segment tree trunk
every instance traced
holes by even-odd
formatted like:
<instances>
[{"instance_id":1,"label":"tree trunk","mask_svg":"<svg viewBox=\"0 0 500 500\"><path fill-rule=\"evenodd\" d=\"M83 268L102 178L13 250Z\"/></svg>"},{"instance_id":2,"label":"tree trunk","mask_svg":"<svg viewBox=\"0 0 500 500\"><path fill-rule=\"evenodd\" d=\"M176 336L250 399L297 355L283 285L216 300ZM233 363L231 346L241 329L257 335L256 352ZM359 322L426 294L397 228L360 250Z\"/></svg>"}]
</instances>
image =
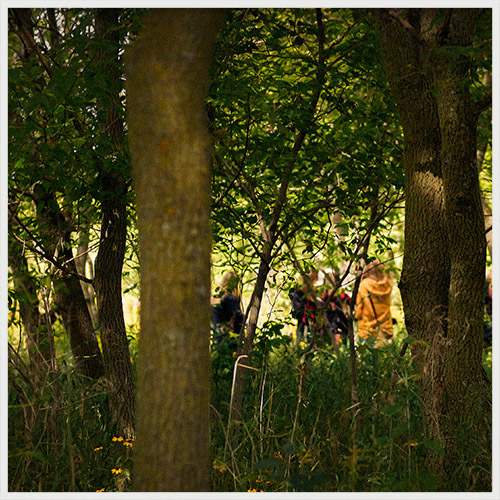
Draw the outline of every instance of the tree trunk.
<instances>
[{"instance_id":1,"label":"tree trunk","mask_svg":"<svg viewBox=\"0 0 500 500\"><path fill-rule=\"evenodd\" d=\"M102 182L101 195L101 229L98 253L95 262L95 275L94 282L102 347L108 387L108 392L111 414L119 432L128 438L134 436L134 388L122 301L122 271L126 245L127 227L127 186L124 173L119 170L116 165L106 166L103 162L100 174ZM106 119L99 125L102 133L110 135L113 143L108 154L114 154L124 148L123 127L122 121L118 114L119 93L117 89L119 39L117 11L113 9L99 9L96 16L95 35L102 39L114 42L112 52L98 54L103 71L108 75L110 88L106 99L101 99L100 106L106 113Z\"/></svg>"},{"instance_id":2,"label":"tree trunk","mask_svg":"<svg viewBox=\"0 0 500 500\"><path fill-rule=\"evenodd\" d=\"M441 158L442 162L445 216L451 265L447 333L444 356L447 362L443 380L445 397L441 411L444 415L442 424L448 441L445 448L445 466L447 475L451 478L464 472L462 467L476 467L489 469L491 464L482 460L487 454L491 437L491 386L486 384L482 366L483 325L486 254L486 245L480 187L476 162L476 122L467 81L470 64L468 57L455 55L457 48L470 47L477 20L477 9L453 9L448 36L439 50L429 52L429 68L433 73L442 140ZM436 10L426 10L428 27L432 26L437 14ZM480 484L484 486L486 477L480 473Z\"/></svg>"},{"instance_id":3,"label":"tree trunk","mask_svg":"<svg viewBox=\"0 0 500 500\"><path fill-rule=\"evenodd\" d=\"M244 366L248 365L253 351L253 343L256 331L263 296L265 289L267 277L270 269L270 255L272 248L271 246L266 246L264 255L262 255L256 282L249 305L248 321L246 327L240 333L238 352L238 357L245 356L241 364L235 367L236 371L232 393L230 412L230 418L228 428L228 434L233 445L237 445L238 437L234 423L242 420L243 401L247 370Z\"/></svg>"},{"instance_id":4,"label":"tree trunk","mask_svg":"<svg viewBox=\"0 0 500 500\"><path fill-rule=\"evenodd\" d=\"M480 219L477 215L478 193L477 171L473 159L475 152L475 124L469 115L467 91L450 55L436 50L445 30L454 29L457 20L455 11L448 26L435 22L439 10L431 9L380 10L379 21L382 52L394 98L398 106L405 139L404 155L406 211L404 263L400 286L408 335L414 338L413 353L421 375L422 402L430 439L439 442L445 451L444 455L430 454L429 463L436 473L442 475L443 485L463 487L467 468L475 465L474 456L485 456L484 448L476 443L469 447L469 439L459 439L463 432L480 435L478 442L483 444L488 441L488 427L468 403L469 394L476 393L479 410L488 413L488 395L481 377L481 341L479 329L479 313L483 306L485 261L484 256L484 226L479 230ZM465 468L457 469L459 455L464 459ZM460 481L452 477L454 473L462 474Z\"/></svg>"},{"instance_id":5,"label":"tree trunk","mask_svg":"<svg viewBox=\"0 0 500 500\"><path fill-rule=\"evenodd\" d=\"M74 276L69 275L58 275L54 282L56 304L60 309L64 326L70 341L70 345L78 369L86 376L93 378L97 378L103 374L102 358L79 280ZM59 206L54 192L49 190L35 198L37 210L37 224L42 235L42 241L47 252L61 263L67 261L66 267L76 274L76 269L71 249L70 234L71 229ZM17 27L18 34L25 49L20 58L25 59L40 50L34 38L32 14L30 9L12 9L12 15ZM50 78L52 73L51 68L43 58L43 66ZM45 82L41 76L36 83L44 88ZM49 136L48 142L52 141Z\"/></svg>"},{"instance_id":6,"label":"tree trunk","mask_svg":"<svg viewBox=\"0 0 500 500\"><path fill-rule=\"evenodd\" d=\"M96 379L104 375L104 365L86 300L79 280L73 275L64 275L54 279L54 288L55 292L54 299L62 318L65 329L67 333L77 369L87 377ZM67 268L76 273L76 267L69 241L66 241L58 256L59 261L65 263Z\"/></svg>"},{"instance_id":7,"label":"tree trunk","mask_svg":"<svg viewBox=\"0 0 500 500\"><path fill-rule=\"evenodd\" d=\"M431 439L442 439L438 418L442 399L441 391L443 374L443 359L435 356L446 335L446 319L448 304L449 276L449 259L444 215L443 192L440 154L441 144L437 107L430 91L431 84L421 69L419 44L417 40L382 10L379 20L381 38L381 47L394 98L398 106L404 134L405 204L405 248L402 273L399 285L403 302L407 332L415 341L411 347L415 361L421 374L422 404L428 425L428 432ZM400 11L414 22L418 20L418 13L413 11ZM439 470L440 464L436 463L435 468Z\"/></svg>"},{"instance_id":8,"label":"tree trunk","mask_svg":"<svg viewBox=\"0 0 500 500\"><path fill-rule=\"evenodd\" d=\"M141 325L138 372L137 429L135 456L134 489L138 491L206 491L210 489L209 405L210 373L209 341L210 337L210 256L211 243L209 219L210 210L211 148L204 101L209 82L209 70L214 46L223 11L200 9L155 9L149 14L137 42L127 53L127 76L130 141L134 179L136 188L141 267Z\"/></svg>"},{"instance_id":9,"label":"tree trunk","mask_svg":"<svg viewBox=\"0 0 500 500\"><path fill-rule=\"evenodd\" d=\"M76 268L79 275L86 277L92 280L94 279L93 263L88 253L89 247L88 230L81 230L79 234L78 240L77 255L75 259ZM98 317L95 299L95 292L93 287L91 284L84 282L80 282L83 292L94 328L98 328ZM91 270L87 273L87 267Z\"/></svg>"},{"instance_id":10,"label":"tree trunk","mask_svg":"<svg viewBox=\"0 0 500 500\"><path fill-rule=\"evenodd\" d=\"M43 236L45 248L56 261L67 269L69 273L57 273L53 280L54 294L54 302L61 315L63 324L69 340L76 367L84 376L95 379L104 374L103 361L87 305L79 279L75 275L77 270L72 251L70 235L71 228L70 223L64 216L53 193L49 191L38 197L36 201L38 225Z\"/></svg>"}]
</instances>

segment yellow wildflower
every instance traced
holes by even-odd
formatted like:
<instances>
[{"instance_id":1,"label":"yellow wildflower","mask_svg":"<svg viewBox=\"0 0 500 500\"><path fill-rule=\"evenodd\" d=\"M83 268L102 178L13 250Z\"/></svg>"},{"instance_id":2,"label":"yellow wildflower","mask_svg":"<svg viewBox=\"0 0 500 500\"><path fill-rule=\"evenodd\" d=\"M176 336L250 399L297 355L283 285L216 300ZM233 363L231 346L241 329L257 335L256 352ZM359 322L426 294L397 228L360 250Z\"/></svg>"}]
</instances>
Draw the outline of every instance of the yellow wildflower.
<instances>
[{"instance_id":1,"label":"yellow wildflower","mask_svg":"<svg viewBox=\"0 0 500 500\"><path fill-rule=\"evenodd\" d=\"M131 447L133 446L133 442L129 441L127 441L123 442L124 447L125 446L129 446Z\"/></svg>"},{"instance_id":2,"label":"yellow wildflower","mask_svg":"<svg viewBox=\"0 0 500 500\"><path fill-rule=\"evenodd\" d=\"M120 442L124 440L125 439L121 436L117 437L116 436L112 438L112 440L113 442L118 441Z\"/></svg>"},{"instance_id":3,"label":"yellow wildflower","mask_svg":"<svg viewBox=\"0 0 500 500\"><path fill-rule=\"evenodd\" d=\"M99 446L99 447L94 448L94 452L99 451L103 449L103 446Z\"/></svg>"},{"instance_id":4,"label":"yellow wildflower","mask_svg":"<svg viewBox=\"0 0 500 500\"><path fill-rule=\"evenodd\" d=\"M122 468L118 468L116 469L115 468L111 469L111 471L112 473L117 475L122 473Z\"/></svg>"},{"instance_id":5,"label":"yellow wildflower","mask_svg":"<svg viewBox=\"0 0 500 500\"><path fill-rule=\"evenodd\" d=\"M103 489L96 490L96 492L104 492L105 490L105 488L101 488Z\"/></svg>"}]
</instances>

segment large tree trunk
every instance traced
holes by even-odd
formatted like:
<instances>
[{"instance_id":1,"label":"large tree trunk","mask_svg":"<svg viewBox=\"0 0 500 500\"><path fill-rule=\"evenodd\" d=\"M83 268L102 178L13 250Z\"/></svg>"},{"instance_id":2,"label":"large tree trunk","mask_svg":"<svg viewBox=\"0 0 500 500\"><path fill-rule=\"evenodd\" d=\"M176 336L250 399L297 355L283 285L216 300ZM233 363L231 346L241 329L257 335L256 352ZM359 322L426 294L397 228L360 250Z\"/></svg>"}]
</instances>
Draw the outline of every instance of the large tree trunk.
<instances>
[{"instance_id":1,"label":"large tree trunk","mask_svg":"<svg viewBox=\"0 0 500 500\"><path fill-rule=\"evenodd\" d=\"M481 353L480 320L483 303L485 262L484 257L484 226L477 212L479 190L474 160L475 148L475 123L471 118L467 93L464 89L463 79L449 54L441 57L436 45L443 32L441 24L435 23L438 10L401 9L380 11L379 21L382 51L394 98L398 106L405 139L404 153L406 212L404 264L400 285L408 334L417 340L412 350L421 373L422 401L430 439L439 442L445 452L443 457L432 453L428 464L448 482L456 472L462 476L451 484L464 488L466 469L475 466L475 457L485 456L483 445L488 442L488 425L470 405L470 394L475 394L479 411L488 414L488 394L481 376ZM469 440L459 438L469 434L481 436L471 447ZM452 21L446 29L455 27L457 15L453 12ZM463 467L457 468L460 455Z\"/></svg>"},{"instance_id":2,"label":"large tree trunk","mask_svg":"<svg viewBox=\"0 0 500 500\"><path fill-rule=\"evenodd\" d=\"M209 225L211 149L204 100L209 83L209 69L216 37L223 11L188 9L154 9L146 20L142 34L127 55L130 145L136 190L141 261L141 329L139 345L137 418L134 488L139 491L208 491L210 487L209 407L210 369L209 347L210 329L210 256L211 242Z\"/></svg>"},{"instance_id":3,"label":"large tree trunk","mask_svg":"<svg viewBox=\"0 0 500 500\"><path fill-rule=\"evenodd\" d=\"M95 262L95 275L94 282L102 347L108 387L108 393L112 417L118 428L118 432L128 437L134 436L134 388L122 301L122 271L126 245L127 227L127 186L124 173L114 166L106 166L103 162L100 174L102 182L101 205L101 229L98 253ZM96 16L96 35L102 39L114 42L112 51L99 54L101 66L109 78L110 86L107 99L103 98L99 104L106 113L106 119L99 125L102 133L110 135L112 142L110 154L114 154L124 148L123 124L117 110L120 102L117 84L119 78L118 69L118 18L116 9L99 9Z\"/></svg>"},{"instance_id":4,"label":"large tree trunk","mask_svg":"<svg viewBox=\"0 0 500 500\"><path fill-rule=\"evenodd\" d=\"M474 113L468 85L464 85L468 78L470 62L466 56L456 56L456 49L471 46L478 13L476 9L454 9L450 20L448 36L441 44L440 50L430 51L428 63L434 78L442 141L441 159L442 163L445 213L450 259L450 281L447 338L444 345L446 364L443 382L445 397L441 411L444 415L442 424L447 438L445 467L447 475L451 478L463 472L463 467L489 468L490 464L483 461L491 440L491 386L486 384L482 366L482 345L485 279L486 245L480 187L476 162L476 117ZM424 10L427 34L432 33L432 27L438 13L434 10ZM467 447L459 442L467 435ZM482 486L485 479L484 474L480 474Z\"/></svg>"}]
</instances>

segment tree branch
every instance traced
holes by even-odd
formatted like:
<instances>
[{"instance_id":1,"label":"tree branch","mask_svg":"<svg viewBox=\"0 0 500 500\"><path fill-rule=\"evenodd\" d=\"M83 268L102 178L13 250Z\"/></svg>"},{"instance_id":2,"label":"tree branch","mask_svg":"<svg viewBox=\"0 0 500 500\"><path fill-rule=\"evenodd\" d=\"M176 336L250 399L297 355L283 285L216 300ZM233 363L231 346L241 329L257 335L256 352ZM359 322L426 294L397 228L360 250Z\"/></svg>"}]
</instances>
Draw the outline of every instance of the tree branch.
<instances>
[{"instance_id":1,"label":"tree branch","mask_svg":"<svg viewBox=\"0 0 500 500\"><path fill-rule=\"evenodd\" d=\"M317 78L316 76L317 85L309 106L308 110L311 116L308 121L299 132L294 143L291 157L285 169L280 186L276 203L271 217L271 221L269 227L269 233L272 240L276 241L276 231L278 222L286 199L288 186L291 179L291 174L295 165L298 153L302 146L308 130L314 119L314 112L317 106L321 93L326 73L324 44L325 40L321 9L316 9L316 13L318 29L318 47Z\"/></svg>"},{"instance_id":2,"label":"tree branch","mask_svg":"<svg viewBox=\"0 0 500 500\"><path fill-rule=\"evenodd\" d=\"M394 9L383 9L394 19L406 30L411 34L422 47L426 52L430 51L430 48L427 42L422 38L420 34L410 22L405 18L401 14L398 10Z\"/></svg>"},{"instance_id":3,"label":"tree branch","mask_svg":"<svg viewBox=\"0 0 500 500\"><path fill-rule=\"evenodd\" d=\"M481 99L473 103L473 112L477 119L481 113L490 108L491 108L492 104L492 96L491 94L487 94Z\"/></svg>"},{"instance_id":4,"label":"tree branch","mask_svg":"<svg viewBox=\"0 0 500 500\"><path fill-rule=\"evenodd\" d=\"M93 280L79 274L69 269L65 266L66 262L60 263L46 252L42 245L35 236L24 224L18 217L17 215L11 215L12 219L24 230L37 247L33 246L11 231L10 230L11 236L21 243L33 252L39 255L53 265L58 269L68 275L75 277L79 280L93 285Z\"/></svg>"}]
</instances>

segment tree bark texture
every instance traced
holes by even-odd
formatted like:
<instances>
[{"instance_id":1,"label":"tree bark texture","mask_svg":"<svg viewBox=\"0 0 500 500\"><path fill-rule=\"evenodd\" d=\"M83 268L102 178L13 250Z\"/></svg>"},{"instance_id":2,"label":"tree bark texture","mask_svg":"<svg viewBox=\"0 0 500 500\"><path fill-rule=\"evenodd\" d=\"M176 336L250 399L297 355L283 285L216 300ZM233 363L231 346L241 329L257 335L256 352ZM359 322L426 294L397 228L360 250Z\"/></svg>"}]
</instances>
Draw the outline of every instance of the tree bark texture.
<instances>
[{"instance_id":1,"label":"tree bark texture","mask_svg":"<svg viewBox=\"0 0 500 500\"><path fill-rule=\"evenodd\" d=\"M452 430L448 436L450 443L445 447L447 472L453 477L461 459L460 455L465 453L468 465L489 466L480 462L480 457L473 458L477 449L488 450L491 434L485 430L491 429L491 388L485 381L482 366L482 343L485 281L486 244L480 186L476 162L476 118L474 114L468 85L464 85L468 78L470 63L469 58L456 53L457 48L470 47L476 26L478 10L474 9L454 9L449 24L447 37L441 39L435 50L430 50L427 64L432 73L436 90L436 100L442 136L441 160L443 176L443 194L450 261L450 281L446 349L445 392L446 396L444 425ZM424 17L427 36L432 33L431 26L437 15L436 10L424 10ZM468 450L460 450L463 438L467 440Z\"/></svg>"},{"instance_id":2,"label":"tree bark texture","mask_svg":"<svg viewBox=\"0 0 500 500\"><path fill-rule=\"evenodd\" d=\"M209 342L210 336L210 261L211 239L209 226L211 173L211 144L204 102L209 83L209 70L217 33L223 18L223 11L208 9L154 9L149 13L137 42L126 54L129 129L134 181L136 189L141 266L141 328L139 344L137 418L137 438L135 446L134 487L135 491L208 491L210 487L209 409L210 372Z\"/></svg>"},{"instance_id":3,"label":"tree bark texture","mask_svg":"<svg viewBox=\"0 0 500 500\"><path fill-rule=\"evenodd\" d=\"M102 163L100 175L102 180L101 203L101 229L98 253L95 262L95 274L94 283L101 340L108 387L109 400L112 417L117 426L117 431L127 437L135 436L134 421L135 401L134 386L122 302L122 270L126 247L127 225L127 186L124 173L114 165L109 168ZM99 124L102 134L109 134L112 141L112 153L124 147L124 138L123 123L117 112L119 100L118 89L118 15L116 9L99 9L96 16L96 35L105 40L115 42L111 53L100 52L99 56L102 69L109 76L110 86L107 99L102 99L100 106L106 113L106 119Z\"/></svg>"},{"instance_id":4,"label":"tree bark texture","mask_svg":"<svg viewBox=\"0 0 500 500\"><path fill-rule=\"evenodd\" d=\"M75 276L65 275L54 279L54 297L58 310L61 314L69 340L76 367L86 377L96 379L104 375L104 367L102 357L85 297L80 282ZM73 257L72 249L69 245L69 242L65 242L65 246L61 250L59 258L68 268L76 273L76 267Z\"/></svg>"},{"instance_id":5,"label":"tree bark texture","mask_svg":"<svg viewBox=\"0 0 500 500\"><path fill-rule=\"evenodd\" d=\"M383 9L378 17L383 57L393 95L398 107L405 140L404 155L406 211L405 220L405 252L400 286L408 335L415 339L412 350L421 374L422 403L427 422L429 438L440 443L444 450L444 456L430 455L429 463L435 471L460 488L467 468L474 467L489 469L478 457L487 456L487 444L491 436L491 426L488 422L489 408L489 389L484 383L481 360L485 262L484 222L481 213L478 173L475 167L475 123L465 82L464 62L445 49L470 44L474 26L472 9L450 9L440 22L438 9ZM473 445L466 435L479 436ZM482 488L489 479L483 477L479 482ZM471 406L475 393L476 409Z\"/></svg>"},{"instance_id":6,"label":"tree bark texture","mask_svg":"<svg viewBox=\"0 0 500 500\"><path fill-rule=\"evenodd\" d=\"M54 294L54 301L57 309L61 316L64 327L69 339L70 345L77 369L86 377L96 379L104 374L103 361L88 308L79 279L75 276L77 271L71 245L71 223L66 219L57 202L54 193L46 192L36 200L38 222L44 241L44 246L59 264L63 265L69 273L56 273L53 280Z\"/></svg>"}]
</instances>

